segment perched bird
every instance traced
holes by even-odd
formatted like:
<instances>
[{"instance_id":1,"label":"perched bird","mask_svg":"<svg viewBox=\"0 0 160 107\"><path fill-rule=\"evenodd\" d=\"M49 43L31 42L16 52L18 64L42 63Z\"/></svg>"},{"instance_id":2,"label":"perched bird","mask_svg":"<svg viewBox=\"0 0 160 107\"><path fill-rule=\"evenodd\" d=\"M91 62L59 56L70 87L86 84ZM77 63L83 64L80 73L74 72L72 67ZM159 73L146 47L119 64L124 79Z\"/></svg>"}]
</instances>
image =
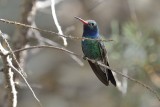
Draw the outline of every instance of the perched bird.
<instances>
[{"instance_id":1,"label":"perched bird","mask_svg":"<svg viewBox=\"0 0 160 107\"><path fill-rule=\"evenodd\" d=\"M108 66L109 66L108 60L107 57L107 52L105 47L103 43L101 41L85 40L87 39L83 40L82 41L82 50L84 54L84 56L90 59L97 60L95 61L100 61ZM101 67L97 64L93 63L90 61L88 61L91 67L95 74L99 79L99 80L107 86L109 85L109 81L115 86L116 86L116 82L111 70L103 67ZM93 20L86 20L86 21L78 17L74 17L79 20L83 23L83 33L82 37L94 39L99 39L101 38L99 33L99 29L97 23Z\"/></svg>"}]
</instances>

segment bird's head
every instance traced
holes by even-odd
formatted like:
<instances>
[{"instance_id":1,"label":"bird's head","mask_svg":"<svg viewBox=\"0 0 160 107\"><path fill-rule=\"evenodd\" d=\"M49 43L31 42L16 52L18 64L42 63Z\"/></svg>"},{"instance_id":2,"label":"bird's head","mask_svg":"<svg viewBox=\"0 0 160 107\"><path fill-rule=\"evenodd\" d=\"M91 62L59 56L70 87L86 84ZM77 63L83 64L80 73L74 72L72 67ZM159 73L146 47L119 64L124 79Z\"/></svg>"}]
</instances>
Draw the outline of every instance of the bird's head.
<instances>
[{"instance_id":1,"label":"bird's head","mask_svg":"<svg viewBox=\"0 0 160 107\"><path fill-rule=\"evenodd\" d=\"M96 38L98 36L99 32L98 26L97 23L93 20L84 20L78 17L74 17L83 23L83 36L85 37Z\"/></svg>"}]
</instances>

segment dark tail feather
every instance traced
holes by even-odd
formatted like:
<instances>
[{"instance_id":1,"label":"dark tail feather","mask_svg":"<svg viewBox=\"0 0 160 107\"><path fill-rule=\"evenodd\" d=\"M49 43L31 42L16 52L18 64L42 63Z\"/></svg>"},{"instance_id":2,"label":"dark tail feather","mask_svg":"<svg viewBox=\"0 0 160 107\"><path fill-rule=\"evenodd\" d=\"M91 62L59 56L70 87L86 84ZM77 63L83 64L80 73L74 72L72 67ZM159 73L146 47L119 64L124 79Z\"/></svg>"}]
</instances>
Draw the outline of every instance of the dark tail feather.
<instances>
[{"instance_id":1,"label":"dark tail feather","mask_svg":"<svg viewBox=\"0 0 160 107\"><path fill-rule=\"evenodd\" d=\"M114 77L112 71L108 69L108 79L116 88L116 82Z\"/></svg>"},{"instance_id":2,"label":"dark tail feather","mask_svg":"<svg viewBox=\"0 0 160 107\"><path fill-rule=\"evenodd\" d=\"M115 86L116 86L116 82L114 77L110 69L106 69L108 70L107 73L108 73L107 76L105 72L104 74L104 70L103 72L99 65L95 64L90 61L88 61L91 67L95 74L99 79L99 80L107 86L109 85L109 81Z\"/></svg>"},{"instance_id":3,"label":"dark tail feather","mask_svg":"<svg viewBox=\"0 0 160 107\"><path fill-rule=\"evenodd\" d=\"M97 65L93 63L90 61L88 61L91 67L95 74L101 82L105 84L107 87L109 84L108 77L105 76L107 75L103 72L99 66L100 65Z\"/></svg>"}]
</instances>

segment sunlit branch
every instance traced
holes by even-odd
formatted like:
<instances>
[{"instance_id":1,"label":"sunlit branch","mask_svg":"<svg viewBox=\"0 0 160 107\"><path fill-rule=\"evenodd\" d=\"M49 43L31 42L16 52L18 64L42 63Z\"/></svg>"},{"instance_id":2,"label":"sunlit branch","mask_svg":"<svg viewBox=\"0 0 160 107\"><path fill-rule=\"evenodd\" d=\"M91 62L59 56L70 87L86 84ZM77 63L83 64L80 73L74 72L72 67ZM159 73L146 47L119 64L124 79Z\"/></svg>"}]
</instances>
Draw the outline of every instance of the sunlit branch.
<instances>
[{"instance_id":1,"label":"sunlit branch","mask_svg":"<svg viewBox=\"0 0 160 107\"><path fill-rule=\"evenodd\" d=\"M63 32L59 23L57 17L55 10L55 0L51 0L51 6L52 14L54 21L55 24L57 28L58 32L58 34L63 35ZM63 37L62 38L65 46L67 46L67 39Z\"/></svg>"}]
</instances>

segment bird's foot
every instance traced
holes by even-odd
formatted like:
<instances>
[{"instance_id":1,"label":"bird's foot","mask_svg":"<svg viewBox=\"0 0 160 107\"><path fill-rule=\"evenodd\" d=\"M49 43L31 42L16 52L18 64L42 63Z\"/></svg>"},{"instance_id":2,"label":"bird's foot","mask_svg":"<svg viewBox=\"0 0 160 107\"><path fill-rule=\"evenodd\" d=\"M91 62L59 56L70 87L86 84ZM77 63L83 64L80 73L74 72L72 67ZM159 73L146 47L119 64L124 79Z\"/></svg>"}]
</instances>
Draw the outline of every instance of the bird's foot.
<instances>
[{"instance_id":1,"label":"bird's foot","mask_svg":"<svg viewBox=\"0 0 160 107\"><path fill-rule=\"evenodd\" d=\"M87 60L87 57L85 56L82 57L84 58L82 59Z\"/></svg>"}]
</instances>

